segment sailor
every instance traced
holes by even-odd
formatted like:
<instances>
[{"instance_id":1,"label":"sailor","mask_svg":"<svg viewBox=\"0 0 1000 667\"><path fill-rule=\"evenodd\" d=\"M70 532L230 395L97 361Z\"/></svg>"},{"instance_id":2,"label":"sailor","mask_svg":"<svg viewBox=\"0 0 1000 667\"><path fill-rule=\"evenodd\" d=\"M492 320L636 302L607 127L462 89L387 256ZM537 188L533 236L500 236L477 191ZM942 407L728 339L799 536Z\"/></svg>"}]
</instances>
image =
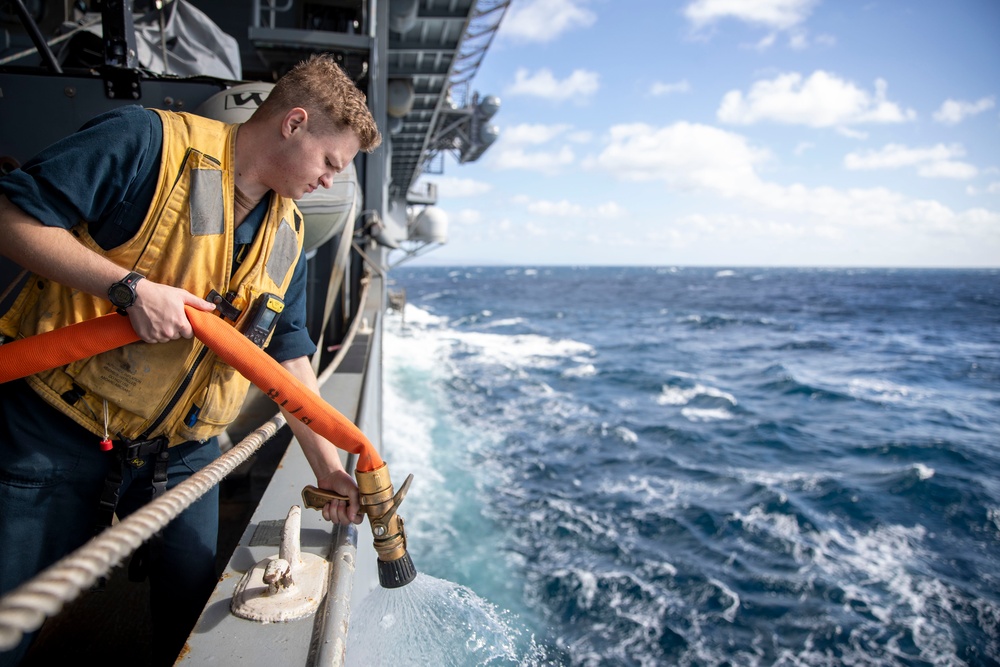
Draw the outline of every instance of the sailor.
<instances>
[{"instance_id":1,"label":"sailor","mask_svg":"<svg viewBox=\"0 0 1000 667\"><path fill-rule=\"evenodd\" d=\"M104 113L0 181L0 252L32 273L0 320L0 334L10 339L27 336L119 310L143 341L0 387L0 595L14 588L87 541L114 513L122 518L147 503L153 493L177 485L220 455L217 437L239 414L249 383L195 340L184 306L212 312L216 305L205 298L213 289L239 308L247 308L259 294L272 293L285 304L265 351L314 392L318 383L309 359L316 349L305 327L306 269L301 216L293 200L331 182L361 151L372 152L382 139L361 91L328 55L304 60L279 79L267 98L245 124L227 124L190 115L131 106ZM171 522L152 542L148 553L154 664L172 664L216 583L215 559L219 496L214 489ZM357 486L341 465L337 448L293 417L287 420L316 476L318 486L350 497L349 503L331 502L322 511L327 521L361 523ZM0 653L0 665L18 664L30 643L27 637L16 650Z\"/></svg>"}]
</instances>

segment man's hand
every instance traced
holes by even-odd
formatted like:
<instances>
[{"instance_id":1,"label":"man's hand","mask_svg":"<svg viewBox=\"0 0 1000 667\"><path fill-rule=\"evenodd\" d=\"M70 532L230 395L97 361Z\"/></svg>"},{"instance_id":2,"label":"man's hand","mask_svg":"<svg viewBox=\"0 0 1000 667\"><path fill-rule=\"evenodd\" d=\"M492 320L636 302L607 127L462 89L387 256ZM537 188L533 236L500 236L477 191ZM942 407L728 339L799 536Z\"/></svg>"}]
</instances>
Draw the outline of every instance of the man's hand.
<instances>
[{"instance_id":1,"label":"man's hand","mask_svg":"<svg viewBox=\"0 0 1000 667\"><path fill-rule=\"evenodd\" d=\"M193 335L193 330L184 310L185 305L191 305L197 309L209 312L215 310L215 305L182 289L144 279L136 283L136 299L134 304L126 310L135 331L146 343L166 342L181 338L190 339Z\"/></svg>"},{"instance_id":2,"label":"man's hand","mask_svg":"<svg viewBox=\"0 0 1000 667\"><path fill-rule=\"evenodd\" d=\"M349 474L342 470L338 470L317 478L318 487L346 496L350 499L348 503L338 500L332 501L323 506L322 513L325 520L344 525L349 523L360 524L363 520L363 516L360 510L360 502L358 489L354 481Z\"/></svg>"},{"instance_id":3,"label":"man's hand","mask_svg":"<svg viewBox=\"0 0 1000 667\"><path fill-rule=\"evenodd\" d=\"M339 451L332 443L316 433L282 406L281 410L285 417L316 477L318 487L349 497L350 501L346 504L342 501L332 501L323 508L324 519L341 524L361 523L360 500L358 488L353 478L344 470ZM281 362L282 366L300 381L311 391L318 394L319 388L316 377L308 357L303 356Z\"/></svg>"}]
</instances>

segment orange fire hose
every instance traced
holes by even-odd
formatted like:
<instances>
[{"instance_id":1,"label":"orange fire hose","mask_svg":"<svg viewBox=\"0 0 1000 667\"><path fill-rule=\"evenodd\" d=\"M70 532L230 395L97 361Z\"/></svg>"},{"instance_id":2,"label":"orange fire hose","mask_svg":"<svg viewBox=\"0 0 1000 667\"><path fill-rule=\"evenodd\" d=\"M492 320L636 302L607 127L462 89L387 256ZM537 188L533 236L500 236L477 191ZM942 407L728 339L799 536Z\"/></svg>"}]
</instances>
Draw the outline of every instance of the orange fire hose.
<instances>
[{"instance_id":1,"label":"orange fire hose","mask_svg":"<svg viewBox=\"0 0 1000 667\"><path fill-rule=\"evenodd\" d=\"M357 426L301 383L298 379L239 332L216 315L186 305L186 313L197 338L207 345L218 357L231 365L280 406L339 448L358 455L356 471L369 472L385 465L377 452ZM114 313L26 338L13 341L0 346L0 383L11 381L78 360L140 340L127 317Z\"/></svg>"}]
</instances>

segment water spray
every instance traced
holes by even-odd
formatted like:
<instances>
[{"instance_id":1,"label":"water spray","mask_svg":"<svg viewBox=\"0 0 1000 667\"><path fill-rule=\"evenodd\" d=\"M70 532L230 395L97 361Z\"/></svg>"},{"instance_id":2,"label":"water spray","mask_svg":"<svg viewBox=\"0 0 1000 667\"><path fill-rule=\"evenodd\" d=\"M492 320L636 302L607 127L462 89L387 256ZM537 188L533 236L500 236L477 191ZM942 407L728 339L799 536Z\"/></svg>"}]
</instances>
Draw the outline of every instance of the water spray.
<instances>
[{"instance_id":1,"label":"water spray","mask_svg":"<svg viewBox=\"0 0 1000 667\"><path fill-rule=\"evenodd\" d=\"M409 474L395 495L387 467L384 463L377 468L369 471L356 470L356 474L362 509L368 517L374 539L374 547L378 556L377 568L381 587L398 588L407 585L416 577L417 571L407 550L403 517L396 513L405 496L413 477ZM308 507L321 510L331 500L349 501L348 497L307 485L302 492L303 503Z\"/></svg>"}]
</instances>

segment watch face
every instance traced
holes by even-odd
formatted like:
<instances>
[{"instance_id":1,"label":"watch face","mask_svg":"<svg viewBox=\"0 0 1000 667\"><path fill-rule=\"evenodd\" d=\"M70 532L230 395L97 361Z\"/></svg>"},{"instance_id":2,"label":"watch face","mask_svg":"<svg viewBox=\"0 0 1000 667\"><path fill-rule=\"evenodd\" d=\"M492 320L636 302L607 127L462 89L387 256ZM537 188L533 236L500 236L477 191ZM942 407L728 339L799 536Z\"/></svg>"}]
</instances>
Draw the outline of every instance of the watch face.
<instances>
[{"instance_id":1,"label":"watch face","mask_svg":"<svg viewBox=\"0 0 1000 667\"><path fill-rule=\"evenodd\" d=\"M126 307L131 306L135 298L133 290L129 286L119 283L115 283L111 288L109 292L109 299L114 306L121 307Z\"/></svg>"}]
</instances>

